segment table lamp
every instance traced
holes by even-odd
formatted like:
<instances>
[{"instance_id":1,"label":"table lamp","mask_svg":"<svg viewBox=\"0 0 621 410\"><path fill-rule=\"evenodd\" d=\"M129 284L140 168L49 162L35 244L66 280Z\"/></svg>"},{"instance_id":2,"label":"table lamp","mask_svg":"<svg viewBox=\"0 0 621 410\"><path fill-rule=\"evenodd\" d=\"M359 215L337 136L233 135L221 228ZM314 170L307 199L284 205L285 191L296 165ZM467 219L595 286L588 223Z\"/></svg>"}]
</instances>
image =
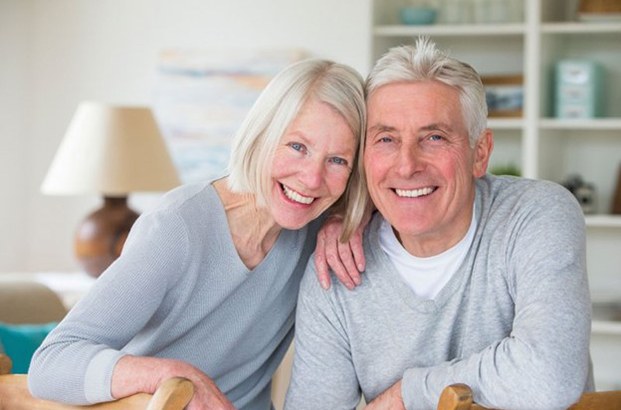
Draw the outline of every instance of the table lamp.
<instances>
[{"instance_id":1,"label":"table lamp","mask_svg":"<svg viewBox=\"0 0 621 410\"><path fill-rule=\"evenodd\" d=\"M74 250L78 261L86 272L96 278L118 257L132 225L139 215L127 205L127 195L133 192L166 191L180 184L178 176L166 146L150 109L146 107L129 107L115 106L94 102L83 102L79 106L60 145L41 187L42 193L56 195L70 195L94 193L103 195L103 206L86 217L78 227L75 235Z\"/></svg>"}]
</instances>

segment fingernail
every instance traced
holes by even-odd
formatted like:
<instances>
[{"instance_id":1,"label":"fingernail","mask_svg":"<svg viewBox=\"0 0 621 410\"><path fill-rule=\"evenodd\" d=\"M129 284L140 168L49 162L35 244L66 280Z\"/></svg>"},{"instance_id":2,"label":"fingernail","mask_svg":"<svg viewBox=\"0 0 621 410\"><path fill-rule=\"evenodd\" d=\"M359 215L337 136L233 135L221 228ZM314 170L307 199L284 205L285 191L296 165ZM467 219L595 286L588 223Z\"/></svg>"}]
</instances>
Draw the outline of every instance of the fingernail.
<instances>
[{"instance_id":1,"label":"fingernail","mask_svg":"<svg viewBox=\"0 0 621 410\"><path fill-rule=\"evenodd\" d=\"M321 279L323 280L320 280L320 284L323 289L326 290L329 288L329 285L325 279Z\"/></svg>"}]
</instances>

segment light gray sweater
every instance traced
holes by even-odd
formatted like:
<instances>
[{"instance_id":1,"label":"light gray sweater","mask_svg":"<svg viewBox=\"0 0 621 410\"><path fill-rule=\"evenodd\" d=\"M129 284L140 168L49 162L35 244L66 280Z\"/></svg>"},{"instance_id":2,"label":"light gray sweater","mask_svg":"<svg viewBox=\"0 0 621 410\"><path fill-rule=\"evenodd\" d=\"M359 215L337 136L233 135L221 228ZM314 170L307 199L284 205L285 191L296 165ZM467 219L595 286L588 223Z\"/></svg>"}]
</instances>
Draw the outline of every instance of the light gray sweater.
<instances>
[{"instance_id":1,"label":"light gray sweater","mask_svg":"<svg viewBox=\"0 0 621 410\"><path fill-rule=\"evenodd\" d=\"M478 224L472 245L461 266L434 300L424 300L415 295L379 246L378 237L381 215L376 214L366 231L364 246L368 265L361 285L351 292L334 279L329 291L322 290L316 281L313 262L309 263L300 291L296 327L294 368L286 402L286 409L354 409L362 391L368 403L401 379L403 399L407 409L431 409L436 407L441 390L449 384L461 382L473 387L475 401L485 406L507 409L542 409L567 408L582 392L593 388L589 349L591 307L585 264L585 236L584 217L576 201L566 189L554 183L513 178L487 176L477 181L476 208Z\"/></svg>"},{"instance_id":2,"label":"light gray sweater","mask_svg":"<svg viewBox=\"0 0 621 410\"><path fill-rule=\"evenodd\" d=\"M295 305L301 278L309 256L314 248L318 221L299 231L282 230L276 243L260 265L250 272L240 259L233 244L223 207L212 185L208 183L182 187L166 195L160 207L141 216L132 229L121 256L96 282L91 292L73 308L66 318L48 337L35 354L30 368L29 386L34 396L72 403L91 403L111 400L110 387L114 364L125 354L173 358L189 362L207 374L239 409L265 410L271 408L270 389L271 378L292 340Z\"/></svg>"}]
</instances>

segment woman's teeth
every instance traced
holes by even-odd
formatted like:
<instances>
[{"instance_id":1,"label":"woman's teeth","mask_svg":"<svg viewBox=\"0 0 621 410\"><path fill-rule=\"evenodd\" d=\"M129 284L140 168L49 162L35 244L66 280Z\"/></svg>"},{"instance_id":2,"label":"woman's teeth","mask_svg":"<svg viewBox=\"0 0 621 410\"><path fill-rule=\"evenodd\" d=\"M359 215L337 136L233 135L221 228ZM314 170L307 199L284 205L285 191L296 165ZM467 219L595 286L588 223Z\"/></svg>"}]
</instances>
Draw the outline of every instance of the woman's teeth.
<instances>
[{"instance_id":1,"label":"woman's teeth","mask_svg":"<svg viewBox=\"0 0 621 410\"><path fill-rule=\"evenodd\" d=\"M307 205L312 203L315 199L313 197L309 197L303 196L295 191L292 190L287 187L288 186L282 185L284 193L285 193L286 197L293 201Z\"/></svg>"}]
</instances>

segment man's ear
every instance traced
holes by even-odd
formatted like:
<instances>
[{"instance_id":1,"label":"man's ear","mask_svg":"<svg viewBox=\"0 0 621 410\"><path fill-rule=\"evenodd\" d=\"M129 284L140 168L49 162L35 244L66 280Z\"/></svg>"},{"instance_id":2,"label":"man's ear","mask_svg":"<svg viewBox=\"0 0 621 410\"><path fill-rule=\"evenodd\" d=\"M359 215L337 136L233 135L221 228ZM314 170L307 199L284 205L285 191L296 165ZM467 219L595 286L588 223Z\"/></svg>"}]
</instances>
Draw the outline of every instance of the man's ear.
<instances>
[{"instance_id":1,"label":"man's ear","mask_svg":"<svg viewBox=\"0 0 621 410\"><path fill-rule=\"evenodd\" d=\"M494 144L492 131L489 129L485 129L477 141L474 150L473 177L477 178L482 177L487 171L488 164L492 153Z\"/></svg>"}]
</instances>

